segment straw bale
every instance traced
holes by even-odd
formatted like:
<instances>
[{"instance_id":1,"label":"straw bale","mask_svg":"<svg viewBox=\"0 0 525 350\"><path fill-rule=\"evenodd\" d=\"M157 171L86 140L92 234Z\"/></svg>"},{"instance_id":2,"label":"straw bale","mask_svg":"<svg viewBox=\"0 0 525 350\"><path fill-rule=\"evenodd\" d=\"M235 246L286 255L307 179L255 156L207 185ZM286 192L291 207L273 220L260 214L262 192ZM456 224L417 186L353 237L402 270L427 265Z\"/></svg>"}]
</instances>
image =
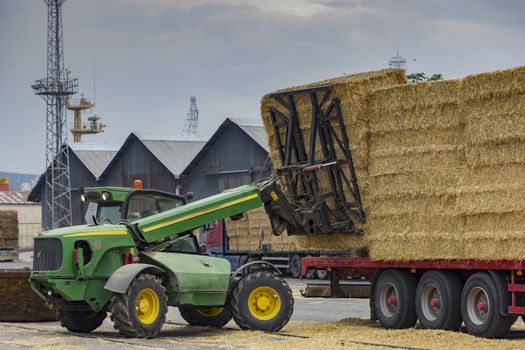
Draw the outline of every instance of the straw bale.
<instances>
[{"instance_id":1,"label":"straw bale","mask_svg":"<svg viewBox=\"0 0 525 350\"><path fill-rule=\"evenodd\" d=\"M10 245L15 244L16 245L18 238L19 233L18 228L18 212L15 210L0 210L0 243L9 241Z\"/></svg>"},{"instance_id":2,"label":"straw bale","mask_svg":"<svg viewBox=\"0 0 525 350\"><path fill-rule=\"evenodd\" d=\"M463 257L482 260L509 259L523 260L525 256L525 233L523 230L511 231L505 231L500 230L491 232L484 231L466 232L462 234L464 250Z\"/></svg>"},{"instance_id":3,"label":"straw bale","mask_svg":"<svg viewBox=\"0 0 525 350\"><path fill-rule=\"evenodd\" d=\"M495 166L471 167L465 169L463 175L459 179L459 186L493 186L512 185L516 186L521 185L525 185L525 166L525 162L521 163L507 164Z\"/></svg>"},{"instance_id":4,"label":"straw bale","mask_svg":"<svg viewBox=\"0 0 525 350\"><path fill-rule=\"evenodd\" d=\"M430 235L426 232L405 233L401 233L393 231L386 231L380 235L369 237L370 246L369 247L370 257L375 260L421 260L432 259L456 259L464 256L464 241L460 235L451 235L450 232L440 233L437 232Z\"/></svg>"},{"instance_id":5,"label":"straw bale","mask_svg":"<svg viewBox=\"0 0 525 350\"><path fill-rule=\"evenodd\" d=\"M394 149L406 147L408 142L413 145L416 145L422 147L440 145L455 145L460 144L463 137L463 129L456 127L446 127L444 128L429 128L423 129L401 130L389 131L381 133L375 132L370 135L370 152L375 153L387 149Z\"/></svg>"},{"instance_id":6,"label":"straw bale","mask_svg":"<svg viewBox=\"0 0 525 350\"><path fill-rule=\"evenodd\" d=\"M493 186L470 186L468 187L462 187L458 188L458 194L456 199L456 203L461 213L467 215L477 213L499 213L525 210L525 186L503 186L499 187Z\"/></svg>"},{"instance_id":7,"label":"straw bale","mask_svg":"<svg viewBox=\"0 0 525 350\"><path fill-rule=\"evenodd\" d=\"M448 213L452 214L457 213L456 206L456 194L430 195L423 194L411 196L407 195L403 196L385 196L372 201L365 202L365 212L367 213L369 224L374 218L392 215L397 215L411 213L415 215L426 215L432 213Z\"/></svg>"},{"instance_id":8,"label":"straw bale","mask_svg":"<svg viewBox=\"0 0 525 350\"><path fill-rule=\"evenodd\" d=\"M470 232L487 232L491 233L499 231L512 231L517 229L515 228L525 227L525 211L511 211L509 212L493 213L489 212L485 213L478 213L464 216L465 222L465 231Z\"/></svg>"},{"instance_id":9,"label":"straw bale","mask_svg":"<svg viewBox=\"0 0 525 350\"><path fill-rule=\"evenodd\" d=\"M504 70L489 72L468 76L463 79L463 85L461 93L462 99L471 100L478 100L483 96L489 95L489 94L502 96L502 93L513 91L525 91L525 66Z\"/></svg>"},{"instance_id":10,"label":"straw bale","mask_svg":"<svg viewBox=\"0 0 525 350\"><path fill-rule=\"evenodd\" d=\"M468 147L465 151L466 161L467 165L470 167L493 166L500 165L525 163L525 142L518 141L514 141L509 143L488 143L480 145Z\"/></svg>"},{"instance_id":11,"label":"straw bale","mask_svg":"<svg viewBox=\"0 0 525 350\"><path fill-rule=\"evenodd\" d=\"M368 200L374 200L385 197L423 194L430 195L436 195L449 193L453 193L461 178L462 172L460 168L450 168L446 169L442 169L422 170L410 172L373 176L369 177L367 187L374 188L367 197Z\"/></svg>"},{"instance_id":12,"label":"straw bale","mask_svg":"<svg viewBox=\"0 0 525 350\"><path fill-rule=\"evenodd\" d=\"M374 217L367 225L367 236L371 239L380 238L387 232L395 232L396 234L420 233L419 234L425 233L432 237L435 233L452 232L462 232L466 218L452 213L441 212L440 213L429 212L425 214L419 214L409 213L379 217Z\"/></svg>"},{"instance_id":13,"label":"straw bale","mask_svg":"<svg viewBox=\"0 0 525 350\"><path fill-rule=\"evenodd\" d=\"M433 146L409 147L411 148L383 150L377 154L370 154L369 172L370 176L374 176L388 174L434 169L452 168L461 167L464 162L465 154L463 147L447 146L442 146L437 145Z\"/></svg>"},{"instance_id":14,"label":"straw bale","mask_svg":"<svg viewBox=\"0 0 525 350\"><path fill-rule=\"evenodd\" d=\"M295 251L296 247L290 236L283 234L279 236L273 236L271 226L268 216L262 207L250 211L244 214L243 218L234 221L230 219L226 220L227 233L229 238L230 250L235 251L256 251L259 247L260 230L263 229L264 233L264 239L262 243L271 245L271 250L276 252L283 251Z\"/></svg>"},{"instance_id":15,"label":"straw bale","mask_svg":"<svg viewBox=\"0 0 525 350\"><path fill-rule=\"evenodd\" d=\"M431 105L427 107L423 106L417 106L412 109L392 110L381 101L370 99L372 101L369 106L370 118L370 131L376 133L400 130L409 130L431 128L445 128L458 126L462 123L461 112L457 103L447 103Z\"/></svg>"}]
</instances>

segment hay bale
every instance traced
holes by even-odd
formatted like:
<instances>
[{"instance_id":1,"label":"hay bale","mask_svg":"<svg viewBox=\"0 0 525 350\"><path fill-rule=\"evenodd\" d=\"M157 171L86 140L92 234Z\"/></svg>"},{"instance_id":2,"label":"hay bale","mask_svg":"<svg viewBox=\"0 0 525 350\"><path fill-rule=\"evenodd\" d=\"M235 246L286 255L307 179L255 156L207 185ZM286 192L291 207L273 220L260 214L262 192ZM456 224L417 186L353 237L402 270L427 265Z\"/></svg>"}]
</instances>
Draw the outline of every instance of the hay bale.
<instances>
[{"instance_id":1,"label":"hay bale","mask_svg":"<svg viewBox=\"0 0 525 350\"><path fill-rule=\"evenodd\" d=\"M13 248L18 246L19 229L18 224L18 212L15 210L0 210L0 248Z\"/></svg>"},{"instance_id":2,"label":"hay bale","mask_svg":"<svg viewBox=\"0 0 525 350\"><path fill-rule=\"evenodd\" d=\"M248 251L255 251L259 248L260 234L261 228L264 232L264 237L263 244L269 244L272 252L296 251L297 250L291 236L284 234L277 236L273 236L270 221L263 207L244 213L243 218L236 220L227 219L226 224L227 232L229 239L230 250L235 252Z\"/></svg>"}]
</instances>

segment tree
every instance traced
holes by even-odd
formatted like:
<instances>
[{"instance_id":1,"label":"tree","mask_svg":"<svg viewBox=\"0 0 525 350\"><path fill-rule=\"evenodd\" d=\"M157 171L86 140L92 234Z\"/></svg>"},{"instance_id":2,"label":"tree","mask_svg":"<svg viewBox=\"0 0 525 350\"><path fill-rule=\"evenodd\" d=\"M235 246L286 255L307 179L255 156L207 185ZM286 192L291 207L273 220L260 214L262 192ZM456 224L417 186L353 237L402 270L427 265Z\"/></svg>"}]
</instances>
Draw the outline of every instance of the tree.
<instances>
[{"instance_id":1,"label":"tree","mask_svg":"<svg viewBox=\"0 0 525 350\"><path fill-rule=\"evenodd\" d=\"M415 72L417 73L412 73L407 75L407 79L412 83L417 83L427 81L433 81L442 80L444 79L442 74L440 73L433 74L433 75L429 77L428 78L424 72Z\"/></svg>"}]
</instances>

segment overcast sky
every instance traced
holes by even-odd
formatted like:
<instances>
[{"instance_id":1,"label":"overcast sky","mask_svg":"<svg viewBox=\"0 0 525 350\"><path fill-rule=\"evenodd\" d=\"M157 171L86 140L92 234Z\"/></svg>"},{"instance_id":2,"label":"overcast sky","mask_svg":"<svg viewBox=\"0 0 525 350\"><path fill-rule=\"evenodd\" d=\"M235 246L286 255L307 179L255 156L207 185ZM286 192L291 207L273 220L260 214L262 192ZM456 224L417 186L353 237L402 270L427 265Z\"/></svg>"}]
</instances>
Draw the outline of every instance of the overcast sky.
<instances>
[{"instance_id":1,"label":"overcast sky","mask_svg":"<svg viewBox=\"0 0 525 350\"><path fill-rule=\"evenodd\" d=\"M96 63L96 112L108 126L104 134L84 136L86 142L107 141L121 143L131 131L181 132L189 106L189 96L195 95L200 113L199 133L210 135L226 117L258 118L260 97L273 89L350 73L384 68L398 45L400 54L408 59L408 72L442 73L446 78L460 77L468 74L511 67L525 64L525 0L366 0L67 0L63 7L65 64L79 80L80 90L89 98L93 98L93 59ZM30 88L32 81L46 76L46 6L42 0L0 0L0 171L42 173L45 165L45 104Z\"/></svg>"}]
</instances>

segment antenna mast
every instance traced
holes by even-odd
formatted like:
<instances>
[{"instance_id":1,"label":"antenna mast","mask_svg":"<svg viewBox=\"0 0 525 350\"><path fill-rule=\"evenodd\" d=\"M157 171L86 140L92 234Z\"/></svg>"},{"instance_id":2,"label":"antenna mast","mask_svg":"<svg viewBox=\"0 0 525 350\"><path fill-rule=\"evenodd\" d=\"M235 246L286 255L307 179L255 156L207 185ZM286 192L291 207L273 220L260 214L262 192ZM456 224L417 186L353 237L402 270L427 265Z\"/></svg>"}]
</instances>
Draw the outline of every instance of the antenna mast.
<instances>
[{"instance_id":1,"label":"antenna mast","mask_svg":"<svg viewBox=\"0 0 525 350\"><path fill-rule=\"evenodd\" d=\"M398 46L396 49L396 55L390 59L388 63L390 68L393 68L406 70L406 59L403 57L399 55Z\"/></svg>"},{"instance_id":2,"label":"antenna mast","mask_svg":"<svg viewBox=\"0 0 525 350\"><path fill-rule=\"evenodd\" d=\"M187 115L186 122L183 131L183 133L190 135L196 135L198 130L198 120L199 112L197 108L196 101L196 97L191 95L190 100L190 107L189 111Z\"/></svg>"},{"instance_id":3,"label":"antenna mast","mask_svg":"<svg viewBox=\"0 0 525 350\"><path fill-rule=\"evenodd\" d=\"M69 226L72 224L71 215L71 200L69 162L69 154L67 144L67 116L65 108L65 103L69 96L78 91L78 79L69 79L69 73L64 68L62 18L62 6L65 0L43 0L48 8L47 35L47 78L36 80L32 85L35 94L41 96L46 103L46 162L45 185L44 226L47 229Z\"/></svg>"}]
</instances>

